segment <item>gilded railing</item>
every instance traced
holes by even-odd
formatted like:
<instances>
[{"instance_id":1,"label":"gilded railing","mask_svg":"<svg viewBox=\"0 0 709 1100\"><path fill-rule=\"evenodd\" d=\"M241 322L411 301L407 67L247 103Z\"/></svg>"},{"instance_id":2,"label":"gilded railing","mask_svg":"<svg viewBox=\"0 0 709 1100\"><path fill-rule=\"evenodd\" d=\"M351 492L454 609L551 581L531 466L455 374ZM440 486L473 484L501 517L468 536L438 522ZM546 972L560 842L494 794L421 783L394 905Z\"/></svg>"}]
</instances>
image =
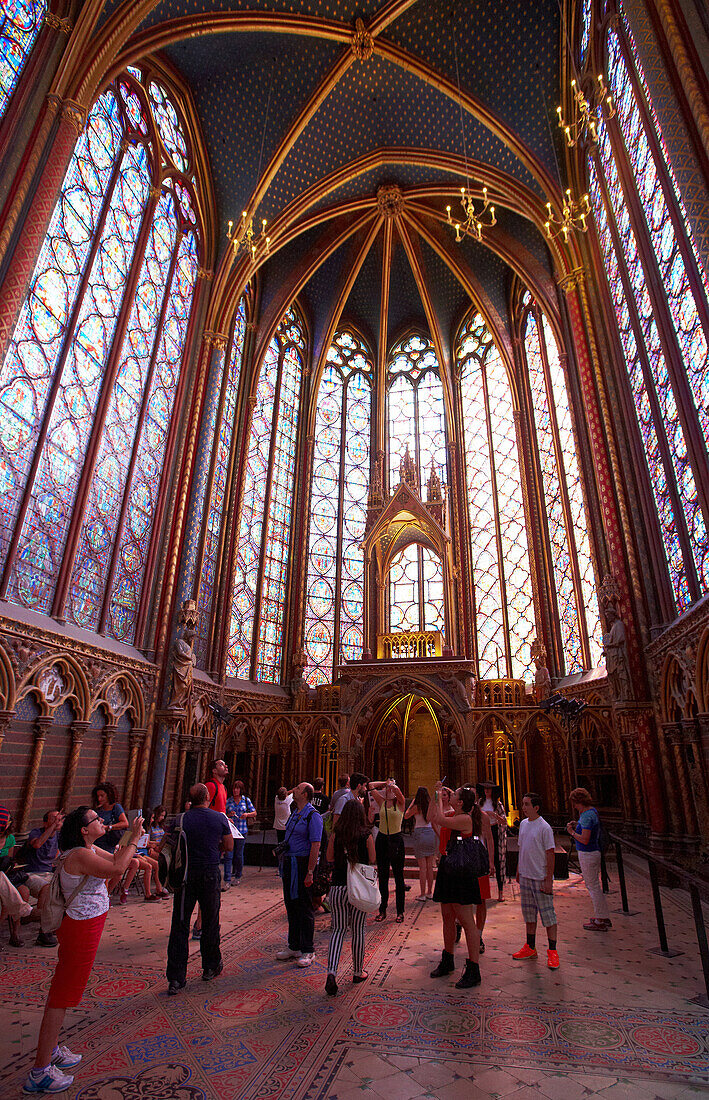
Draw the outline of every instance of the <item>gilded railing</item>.
<instances>
[{"instance_id":1,"label":"gilded railing","mask_svg":"<svg viewBox=\"0 0 709 1100\"><path fill-rule=\"evenodd\" d=\"M443 638L440 631L422 631L420 632L406 632L381 634L377 635L377 658L386 660L399 659L412 659L442 656Z\"/></svg>"}]
</instances>

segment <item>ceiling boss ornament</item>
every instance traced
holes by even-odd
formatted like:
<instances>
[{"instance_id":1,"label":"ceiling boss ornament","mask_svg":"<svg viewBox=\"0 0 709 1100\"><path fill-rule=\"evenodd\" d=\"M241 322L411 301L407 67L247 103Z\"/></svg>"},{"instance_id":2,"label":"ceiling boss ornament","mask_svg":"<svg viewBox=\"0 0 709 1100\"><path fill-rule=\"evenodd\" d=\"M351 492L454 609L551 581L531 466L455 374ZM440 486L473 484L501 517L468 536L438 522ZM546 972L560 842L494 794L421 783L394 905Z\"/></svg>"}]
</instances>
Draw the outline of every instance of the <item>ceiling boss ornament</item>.
<instances>
[{"instance_id":1,"label":"ceiling boss ornament","mask_svg":"<svg viewBox=\"0 0 709 1100\"><path fill-rule=\"evenodd\" d=\"M404 204L404 197L399 185L391 184L393 185L382 185L377 191L377 206L379 214L388 219L396 218L401 214Z\"/></svg>"},{"instance_id":2,"label":"ceiling boss ornament","mask_svg":"<svg viewBox=\"0 0 709 1100\"><path fill-rule=\"evenodd\" d=\"M374 41L361 18L355 19L355 28L352 34L351 43L351 48L356 59L361 62L369 60L372 56L374 51Z\"/></svg>"}]
</instances>

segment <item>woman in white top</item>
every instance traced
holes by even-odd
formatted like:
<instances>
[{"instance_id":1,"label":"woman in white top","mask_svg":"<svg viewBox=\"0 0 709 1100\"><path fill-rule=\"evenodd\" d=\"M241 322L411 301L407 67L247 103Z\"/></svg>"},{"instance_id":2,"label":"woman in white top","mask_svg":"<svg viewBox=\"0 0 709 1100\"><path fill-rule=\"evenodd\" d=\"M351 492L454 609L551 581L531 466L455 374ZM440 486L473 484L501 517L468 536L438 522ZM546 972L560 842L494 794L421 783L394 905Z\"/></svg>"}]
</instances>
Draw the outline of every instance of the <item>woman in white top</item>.
<instances>
[{"instance_id":1,"label":"woman in white top","mask_svg":"<svg viewBox=\"0 0 709 1100\"><path fill-rule=\"evenodd\" d=\"M67 1008L78 1006L82 999L95 958L109 906L106 880L123 874L134 858L143 823L142 817L137 817L130 826L130 842L110 853L94 846L97 840L104 835L105 827L96 811L88 806L81 806L66 816L59 834L59 870L62 892L67 903L64 917L57 933L59 943L58 960L41 1023L35 1064L24 1085L24 1091L30 1093L61 1092L72 1084L73 1076L61 1072L77 1065L82 1058L57 1042Z\"/></svg>"},{"instance_id":2,"label":"woman in white top","mask_svg":"<svg viewBox=\"0 0 709 1100\"><path fill-rule=\"evenodd\" d=\"M438 847L438 839L431 824L427 819L430 802L430 797L427 787L419 786L411 803L404 814L405 820L414 817L414 830L413 835L414 851L419 869L420 890L419 901L431 900L433 896L435 855Z\"/></svg>"}]
</instances>

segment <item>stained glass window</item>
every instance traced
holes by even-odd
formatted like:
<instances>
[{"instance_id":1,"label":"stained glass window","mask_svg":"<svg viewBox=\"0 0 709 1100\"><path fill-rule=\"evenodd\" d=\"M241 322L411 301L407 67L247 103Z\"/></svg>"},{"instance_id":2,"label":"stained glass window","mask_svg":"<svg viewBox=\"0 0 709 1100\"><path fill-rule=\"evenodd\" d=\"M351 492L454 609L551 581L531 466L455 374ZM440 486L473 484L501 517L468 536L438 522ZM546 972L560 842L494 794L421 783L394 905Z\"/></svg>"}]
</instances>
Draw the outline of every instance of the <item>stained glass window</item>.
<instances>
[{"instance_id":1,"label":"stained glass window","mask_svg":"<svg viewBox=\"0 0 709 1100\"><path fill-rule=\"evenodd\" d=\"M545 317L526 298L528 310L523 330L526 361L535 427L536 446L541 473L557 608L566 672L571 675L600 662L600 624L580 474L565 380L556 342Z\"/></svg>"},{"instance_id":2,"label":"stained glass window","mask_svg":"<svg viewBox=\"0 0 709 1100\"><path fill-rule=\"evenodd\" d=\"M235 419L246 327L246 300L243 296L236 311L230 343L223 356L217 358L216 370L223 376L220 398L220 416L217 426L213 465L211 497L206 507L207 517L203 565L200 579L199 616L196 650L199 662L203 665L207 657L208 632L212 614L214 588L228 477L236 426ZM229 367L224 371L225 361Z\"/></svg>"},{"instance_id":3,"label":"stained glass window","mask_svg":"<svg viewBox=\"0 0 709 1100\"><path fill-rule=\"evenodd\" d=\"M432 471L444 486L447 482L445 406L439 367L434 348L429 339L416 332L397 344L390 354L387 373L388 474L390 490L394 491L400 483L400 466L407 450L416 470L418 487L425 498L425 485ZM389 630L444 630L443 591L444 582L442 561L419 546L406 548L392 566L389 593Z\"/></svg>"},{"instance_id":4,"label":"stained glass window","mask_svg":"<svg viewBox=\"0 0 709 1100\"><path fill-rule=\"evenodd\" d=\"M535 633L531 577L514 410L507 371L482 317L474 313L464 324L458 336L457 351L463 421L468 506L479 676L484 679L510 674L521 679L529 666L529 646Z\"/></svg>"},{"instance_id":5,"label":"stained glass window","mask_svg":"<svg viewBox=\"0 0 709 1100\"><path fill-rule=\"evenodd\" d=\"M294 310L289 309L282 320L261 365L256 394L242 495L227 661L227 675L278 683L281 677L283 619L290 542L297 428L305 345L304 328Z\"/></svg>"},{"instance_id":6,"label":"stained glass window","mask_svg":"<svg viewBox=\"0 0 709 1100\"><path fill-rule=\"evenodd\" d=\"M623 16L619 27L607 30L607 83L613 95L615 117L606 122L599 116L599 140L596 154L589 155L589 187L599 239L626 360L629 381L646 456L666 559L677 608L683 610L703 591L709 591L709 537L697 490L698 470L694 468L685 433L690 423L709 442L709 311L706 276L698 260L682 200L653 107L629 26ZM625 192L631 181L644 214L636 217L633 197ZM629 172L620 171L616 158L628 159ZM664 286L664 296L654 298L650 288ZM633 63L625 53L627 43Z\"/></svg>"},{"instance_id":7,"label":"stained glass window","mask_svg":"<svg viewBox=\"0 0 709 1100\"><path fill-rule=\"evenodd\" d=\"M580 37L581 49L580 47L581 60L583 61L587 55L590 42L590 36L592 9L593 0L582 0L580 12L581 27L580 28Z\"/></svg>"},{"instance_id":8,"label":"stained glass window","mask_svg":"<svg viewBox=\"0 0 709 1100\"><path fill-rule=\"evenodd\" d=\"M0 118L4 114L6 107L17 84L23 67L35 42L47 8L46 0L6 0L0 7Z\"/></svg>"},{"instance_id":9,"label":"stained glass window","mask_svg":"<svg viewBox=\"0 0 709 1100\"><path fill-rule=\"evenodd\" d=\"M0 514L0 540L9 598L38 611L64 613L70 621L123 640L133 640L197 269L197 240L189 176L179 180L167 167L160 188L154 188L155 164L163 164L149 137L149 100L131 76L123 75L96 100L78 140L0 374L0 462L4 490Z\"/></svg>"},{"instance_id":10,"label":"stained glass window","mask_svg":"<svg viewBox=\"0 0 709 1100\"><path fill-rule=\"evenodd\" d=\"M362 626L364 567L361 543L364 535L369 477L372 365L370 354L355 334L346 330L337 334L329 350L317 398L312 476L305 629L306 679L312 686L332 680L334 669L342 660L361 659L363 641Z\"/></svg>"}]
</instances>

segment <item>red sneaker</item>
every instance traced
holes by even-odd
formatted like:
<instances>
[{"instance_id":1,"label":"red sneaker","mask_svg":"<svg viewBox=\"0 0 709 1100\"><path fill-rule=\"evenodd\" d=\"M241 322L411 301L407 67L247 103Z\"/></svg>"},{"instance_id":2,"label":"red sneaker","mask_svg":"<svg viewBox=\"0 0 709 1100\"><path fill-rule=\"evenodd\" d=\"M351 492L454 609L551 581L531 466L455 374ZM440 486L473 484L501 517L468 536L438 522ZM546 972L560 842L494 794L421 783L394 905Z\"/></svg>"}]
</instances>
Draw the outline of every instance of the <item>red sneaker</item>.
<instances>
[{"instance_id":1,"label":"red sneaker","mask_svg":"<svg viewBox=\"0 0 709 1100\"><path fill-rule=\"evenodd\" d=\"M554 949L548 949L547 953L548 967L551 969L559 969L560 963L558 952Z\"/></svg>"},{"instance_id":2,"label":"red sneaker","mask_svg":"<svg viewBox=\"0 0 709 1100\"><path fill-rule=\"evenodd\" d=\"M522 948L512 955L513 959L518 960L523 960L537 958L537 953L536 949L531 947L525 943Z\"/></svg>"}]
</instances>

